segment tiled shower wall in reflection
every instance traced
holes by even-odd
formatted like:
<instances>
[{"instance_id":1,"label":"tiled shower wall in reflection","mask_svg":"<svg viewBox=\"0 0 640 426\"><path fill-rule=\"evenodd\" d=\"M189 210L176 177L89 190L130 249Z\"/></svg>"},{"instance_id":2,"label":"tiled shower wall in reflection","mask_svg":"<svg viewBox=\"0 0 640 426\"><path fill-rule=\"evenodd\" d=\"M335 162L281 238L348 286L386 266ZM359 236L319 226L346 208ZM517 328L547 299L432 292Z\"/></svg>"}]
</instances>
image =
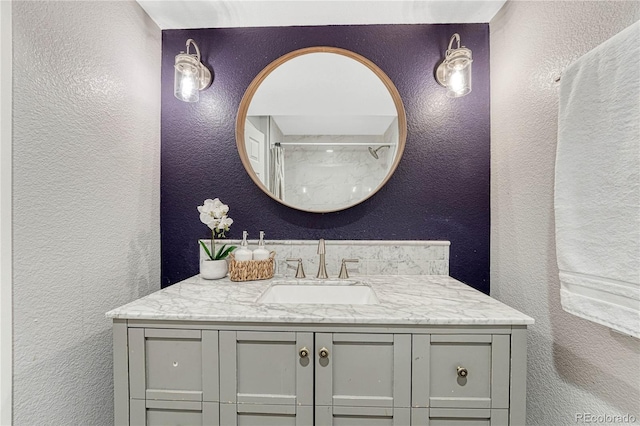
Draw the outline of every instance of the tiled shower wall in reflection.
<instances>
[{"instance_id":1,"label":"tiled shower wall in reflection","mask_svg":"<svg viewBox=\"0 0 640 426\"><path fill-rule=\"evenodd\" d=\"M282 136L282 142L292 142L301 145L285 145L284 152L285 202L310 210L332 210L355 204L368 196L377 189L386 176L395 157L398 145L398 121L395 117L385 132L378 135L307 135L303 136L293 135ZM377 158L371 154L369 148L376 151Z\"/></svg>"},{"instance_id":2,"label":"tiled shower wall in reflection","mask_svg":"<svg viewBox=\"0 0 640 426\"><path fill-rule=\"evenodd\" d=\"M388 161L390 149L385 148L377 152L380 159L376 159L369 153L368 146L363 145L353 146L344 146L325 145L321 146L285 146L284 150L285 202L312 210L331 210L353 204L364 198L377 188L388 172L389 166ZM370 145L375 148L382 143L373 140Z\"/></svg>"}]
</instances>

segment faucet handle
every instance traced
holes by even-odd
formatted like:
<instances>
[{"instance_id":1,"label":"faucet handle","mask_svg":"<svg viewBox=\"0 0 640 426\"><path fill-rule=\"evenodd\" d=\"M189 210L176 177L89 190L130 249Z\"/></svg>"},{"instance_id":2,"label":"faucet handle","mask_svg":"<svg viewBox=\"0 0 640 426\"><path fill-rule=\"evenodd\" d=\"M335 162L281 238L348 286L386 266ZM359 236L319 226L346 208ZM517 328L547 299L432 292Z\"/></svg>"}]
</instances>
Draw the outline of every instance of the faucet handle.
<instances>
[{"instance_id":1,"label":"faucet handle","mask_svg":"<svg viewBox=\"0 0 640 426\"><path fill-rule=\"evenodd\" d=\"M347 271L346 262L351 262L356 263L360 261L357 259L344 259L343 257L341 267L338 278L342 279L346 279L349 278L348 269Z\"/></svg>"},{"instance_id":2,"label":"faucet handle","mask_svg":"<svg viewBox=\"0 0 640 426\"><path fill-rule=\"evenodd\" d=\"M286 262L290 262L297 261L298 263L295 278L305 278L306 276L304 272L302 260L301 258L288 258L287 257Z\"/></svg>"},{"instance_id":3,"label":"faucet handle","mask_svg":"<svg viewBox=\"0 0 640 426\"><path fill-rule=\"evenodd\" d=\"M325 244L325 240L321 238L320 240L319 238L317 254L326 254Z\"/></svg>"}]
</instances>

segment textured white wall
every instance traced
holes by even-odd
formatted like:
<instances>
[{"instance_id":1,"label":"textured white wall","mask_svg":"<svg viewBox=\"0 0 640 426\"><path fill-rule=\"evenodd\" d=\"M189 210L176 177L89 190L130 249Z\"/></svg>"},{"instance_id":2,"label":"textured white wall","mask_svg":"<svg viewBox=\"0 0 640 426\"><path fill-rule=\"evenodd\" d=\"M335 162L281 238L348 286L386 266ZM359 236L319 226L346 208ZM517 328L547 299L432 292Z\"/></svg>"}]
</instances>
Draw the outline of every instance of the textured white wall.
<instances>
[{"instance_id":1,"label":"textured white wall","mask_svg":"<svg viewBox=\"0 0 640 426\"><path fill-rule=\"evenodd\" d=\"M11 1L0 1L0 425L11 425L12 388L11 384L12 372L12 227L11 220L12 212L11 208L12 196L11 146L12 130L11 119L12 97L12 46Z\"/></svg>"},{"instance_id":2,"label":"textured white wall","mask_svg":"<svg viewBox=\"0 0 640 426\"><path fill-rule=\"evenodd\" d=\"M604 327L565 313L561 308L555 250L553 208L553 190L557 124L558 86L553 80L571 62L640 18L640 2L600 1L575 2L571 1L510 1L491 22L492 184L491 275L492 296L535 318L536 324L529 329L528 425L576 425L575 414L585 412L596 414L634 414L640 422L640 340L617 334Z\"/></svg>"},{"instance_id":3,"label":"textured white wall","mask_svg":"<svg viewBox=\"0 0 640 426\"><path fill-rule=\"evenodd\" d=\"M92 2L14 2L13 6L14 196L14 425L107 425L113 423L111 329L104 312L160 288L159 227L159 179L161 32L134 1Z\"/></svg>"}]
</instances>

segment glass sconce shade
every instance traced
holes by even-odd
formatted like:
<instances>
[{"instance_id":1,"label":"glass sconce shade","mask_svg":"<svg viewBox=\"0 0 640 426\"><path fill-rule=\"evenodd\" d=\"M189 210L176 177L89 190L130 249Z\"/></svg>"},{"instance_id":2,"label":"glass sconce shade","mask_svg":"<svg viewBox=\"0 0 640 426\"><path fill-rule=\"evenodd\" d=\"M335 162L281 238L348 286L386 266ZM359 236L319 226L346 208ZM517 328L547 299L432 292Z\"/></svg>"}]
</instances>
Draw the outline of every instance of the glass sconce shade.
<instances>
[{"instance_id":1,"label":"glass sconce shade","mask_svg":"<svg viewBox=\"0 0 640 426\"><path fill-rule=\"evenodd\" d=\"M456 33L451 38L444 60L438 67L436 71L436 79L438 83L447 88L447 96L454 98L464 96L471 92L472 88L472 53L470 49L460 45L460 36ZM457 41L458 47L454 49L452 47L454 41Z\"/></svg>"},{"instance_id":2,"label":"glass sconce shade","mask_svg":"<svg viewBox=\"0 0 640 426\"><path fill-rule=\"evenodd\" d=\"M176 98L186 102L197 102L199 99L199 91L207 88L211 82L211 73L200 61L200 55L199 48L191 38L186 43L187 53L181 52L175 57L174 88L174 94ZM195 47L196 54L189 54L189 48L191 44Z\"/></svg>"},{"instance_id":3,"label":"glass sconce shade","mask_svg":"<svg viewBox=\"0 0 640 426\"><path fill-rule=\"evenodd\" d=\"M174 87L174 93L177 99L187 102L197 102L199 99L199 86L200 88L199 76L200 72L196 63L196 60L190 55L182 53L176 56Z\"/></svg>"}]
</instances>

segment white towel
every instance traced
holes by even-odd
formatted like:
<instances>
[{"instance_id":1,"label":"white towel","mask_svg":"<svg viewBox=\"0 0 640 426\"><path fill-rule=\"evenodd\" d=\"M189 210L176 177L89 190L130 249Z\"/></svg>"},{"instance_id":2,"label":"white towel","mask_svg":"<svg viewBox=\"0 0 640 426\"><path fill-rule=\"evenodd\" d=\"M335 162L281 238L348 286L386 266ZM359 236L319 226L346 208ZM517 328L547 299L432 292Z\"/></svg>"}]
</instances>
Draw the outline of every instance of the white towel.
<instances>
[{"instance_id":1,"label":"white towel","mask_svg":"<svg viewBox=\"0 0 640 426\"><path fill-rule=\"evenodd\" d=\"M563 74L560 86L559 121L555 179L555 207L557 259L560 272L562 306L565 311L630 335L640 338L640 20L586 54L568 67Z\"/></svg>"}]
</instances>

